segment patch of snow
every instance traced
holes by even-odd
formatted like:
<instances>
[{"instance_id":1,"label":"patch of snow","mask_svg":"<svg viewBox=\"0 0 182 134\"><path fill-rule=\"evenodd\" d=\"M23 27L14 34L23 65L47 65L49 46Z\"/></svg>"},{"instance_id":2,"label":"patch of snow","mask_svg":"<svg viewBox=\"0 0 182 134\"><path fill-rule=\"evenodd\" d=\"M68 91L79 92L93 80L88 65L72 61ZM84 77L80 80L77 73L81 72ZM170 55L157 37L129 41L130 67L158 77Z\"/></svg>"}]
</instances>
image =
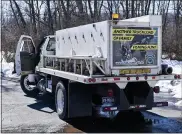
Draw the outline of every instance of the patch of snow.
<instances>
[{"instance_id":1,"label":"patch of snow","mask_svg":"<svg viewBox=\"0 0 182 134\"><path fill-rule=\"evenodd\" d=\"M171 84L169 83L172 81L169 80L165 80L167 81L160 81L155 85L160 87L160 91L163 92L168 92L166 93L171 92L172 92L172 88L173 88Z\"/></svg>"},{"instance_id":2,"label":"patch of snow","mask_svg":"<svg viewBox=\"0 0 182 134\"><path fill-rule=\"evenodd\" d=\"M3 50L1 54L0 52L1 58L0 56L1 60L1 64L0 68L1 72L1 76L6 77L16 78L19 77L17 74L12 74L12 73L14 69L14 63L13 62L7 63L4 57L5 52L4 54Z\"/></svg>"},{"instance_id":3,"label":"patch of snow","mask_svg":"<svg viewBox=\"0 0 182 134\"><path fill-rule=\"evenodd\" d=\"M181 100L176 103L174 104L177 106L182 106L182 100Z\"/></svg>"},{"instance_id":4,"label":"patch of snow","mask_svg":"<svg viewBox=\"0 0 182 134\"><path fill-rule=\"evenodd\" d=\"M168 101L168 106L174 106L176 104L174 102Z\"/></svg>"},{"instance_id":5,"label":"patch of snow","mask_svg":"<svg viewBox=\"0 0 182 134\"><path fill-rule=\"evenodd\" d=\"M12 74L13 71L14 70L14 63L13 62L7 63L6 62L2 62L2 64L0 68L1 68L1 73L4 77L18 77L16 74ZM2 68L1 67L2 67Z\"/></svg>"},{"instance_id":6,"label":"patch of snow","mask_svg":"<svg viewBox=\"0 0 182 134\"><path fill-rule=\"evenodd\" d=\"M177 98L181 98L182 100L182 87L181 89L182 85L180 84L175 88L177 89L174 89L172 93L174 93L174 96L173 97Z\"/></svg>"},{"instance_id":7,"label":"patch of snow","mask_svg":"<svg viewBox=\"0 0 182 134\"><path fill-rule=\"evenodd\" d=\"M174 98L182 99L182 81L180 80L172 80L174 81L166 80L162 80L164 81L160 81L155 85L160 86L160 91L163 92L170 92L171 96L172 94ZM182 74L182 61L179 61L167 59L165 60L163 60L162 63L165 64L169 64L167 65L173 68L173 73L176 74ZM177 102L176 104L178 104Z\"/></svg>"},{"instance_id":8,"label":"patch of snow","mask_svg":"<svg viewBox=\"0 0 182 134\"><path fill-rule=\"evenodd\" d=\"M2 63L6 62L5 57L4 59L5 55L5 52L3 50L1 53L0 51L0 55L1 63Z\"/></svg>"},{"instance_id":9,"label":"patch of snow","mask_svg":"<svg viewBox=\"0 0 182 134\"><path fill-rule=\"evenodd\" d=\"M169 56L167 54L163 54L162 57L162 59L165 59Z\"/></svg>"}]
</instances>

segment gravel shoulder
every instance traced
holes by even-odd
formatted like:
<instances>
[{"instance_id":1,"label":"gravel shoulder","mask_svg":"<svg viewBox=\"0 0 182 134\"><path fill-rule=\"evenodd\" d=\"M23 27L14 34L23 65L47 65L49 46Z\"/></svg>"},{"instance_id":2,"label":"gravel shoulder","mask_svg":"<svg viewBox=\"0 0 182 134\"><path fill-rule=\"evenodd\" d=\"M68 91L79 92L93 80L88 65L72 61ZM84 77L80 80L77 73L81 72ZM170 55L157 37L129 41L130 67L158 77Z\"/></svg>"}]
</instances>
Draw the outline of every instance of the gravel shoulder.
<instances>
[{"instance_id":1,"label":"gravel shoulder","mask_svg":"<svg viewBox=\"0 0 182 134\"><path fill-rule=\"evenodd\" d=\"M17 83L5 80L2 80L1 90L2 92L2 132L31 132L55 132L59 131L60 132L64 132L64 128L67 128L68 124L58 118L57 114L50 103L46 103L45 101L37 100L34 98L27 97L21 90L19 84L20 83Z\"/></svg>"}]
</instances>

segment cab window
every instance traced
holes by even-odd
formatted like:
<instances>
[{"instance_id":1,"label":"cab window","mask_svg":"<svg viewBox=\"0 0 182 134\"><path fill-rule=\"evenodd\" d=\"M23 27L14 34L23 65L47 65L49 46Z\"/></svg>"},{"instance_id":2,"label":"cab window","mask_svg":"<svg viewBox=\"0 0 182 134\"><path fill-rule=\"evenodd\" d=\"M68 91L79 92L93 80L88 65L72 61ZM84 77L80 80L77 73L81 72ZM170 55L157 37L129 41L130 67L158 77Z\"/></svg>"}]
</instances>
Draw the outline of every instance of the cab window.
<instances>
[{"instance_id":1,"label":"cab window","mask_svg":"<svg viewBox=\"0 0 182 134\"><path fill-rule=\"evenodd\" d=\"M55 38L50 38L48 44L46 48L46 51L55 51L56 48L54 47L56 47L55 42L56 44Z\"/></svg>"},{"instance_id":2,"label":"cab window","mask_svg":"<svg viewBox=\"0 0 182 134\"><path fill-rule=\"evenodd\" d=\"M30 53L35 53L35 48L31 40L23 40L21 45L22 47L21 51L24 51Z\"/></svg>"}]
</instances>

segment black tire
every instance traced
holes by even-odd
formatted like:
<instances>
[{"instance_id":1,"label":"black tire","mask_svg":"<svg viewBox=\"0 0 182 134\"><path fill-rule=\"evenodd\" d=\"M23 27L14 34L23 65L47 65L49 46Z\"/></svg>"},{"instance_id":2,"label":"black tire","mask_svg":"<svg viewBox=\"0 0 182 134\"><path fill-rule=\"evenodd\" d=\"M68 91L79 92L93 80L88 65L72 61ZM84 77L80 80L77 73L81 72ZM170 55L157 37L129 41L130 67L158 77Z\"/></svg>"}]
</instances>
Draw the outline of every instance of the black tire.
<instances>
[{"instance_id":1,"label":"black tire","mask_svg":"<svg viewBox=\"0 0 182 134\"><path fill-rule=\"evenodd\" d=\"M59 117L59 118L63 120L63 119L67 119L67 93L65 88L62 82L58 82L56 87L55 96L55 105L57 113ZM58 96L58 92L61 92L64 98L64 103L62 111L58 108L58 98L57 100Z\"/></svg>"},{"instance_id":2,"label":"black tire","mask_svg":"<svg viewBox=\"0 0 182 134\"><path fill-rule=\"evenodd\" d=\"M20 84L21 88L26 95L32 97L36 97L38 95L39 91L36 87L32 88L32 90L28 90L25 85L24 82L26 78L27 80L28 75L22 75L20 79Z\"/></svg>"}]
</instances>

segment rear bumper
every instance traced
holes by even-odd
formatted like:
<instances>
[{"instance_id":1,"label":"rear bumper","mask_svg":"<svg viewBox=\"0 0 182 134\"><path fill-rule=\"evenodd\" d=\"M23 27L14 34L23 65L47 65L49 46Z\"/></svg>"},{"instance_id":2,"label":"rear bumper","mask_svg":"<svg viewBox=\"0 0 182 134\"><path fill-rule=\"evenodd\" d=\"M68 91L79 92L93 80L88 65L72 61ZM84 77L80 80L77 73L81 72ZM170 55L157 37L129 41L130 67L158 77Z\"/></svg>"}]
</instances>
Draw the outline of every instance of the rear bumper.
<instances>
[{"instance_id":1,"label":"rear bumper","mask_svg":"<svg viewBox=\"0 0 182 134\"><path fill-rule=\"evenodd\" d=\"M121 111L134 109L135 110L148 110L148 109L146 105L131 105L127 108L129 109L120 109L119 106L114 107L116 106L108 107L102 107L102 110L106 112L107 111ZM168 106L168 102L154 102L153 105L153 107L161 107Z\"/></svg>"},{"instance_id":2,"label":"rear bumper","mask_svg":"<svg viewBox=\"0 0 182 134\"><path fill-rule=\"evenodd\" d=\"M112 118L112 117L116 116L118 112L123 111L127 111L132 110L137 111L141 111L152 110L146 107L148 106L144 105L131 105L126 109L120 109L120 106L102 106L98 107L100 106L94 108L94 112L95 111L97 116L104 117ZM154 102L153 105L153 107L161 107L168 106L168 102Z\"/></svg>"},{"instance_id":3,"label":"rear bumper","mask_svg":"<svg viewBox=\"0 0 182 134\"><path fill-rule=\"evenodd\" d=\"M150 81L168 80L178 80L182 79L182 75L180 74L181 75L177 74L172 74L170 75L150 75L142 76L144 75L139 76L141 75L137 76L139 75L133 76L127 76L109 77L93 78L84 79L85 84L91 84L95 83L93 84L100 83L120 83L127 82L125 83L130 82L135 82Z\"/></svg>"},{"instance_id":4,"label":"rear bumper","mask_svg":"<svg viewBox=\"0 0 182 134\"><path fill-rule=\"evenodd\" d=\"M154 102L153 107L161 107L168 106L168 102Z\"/></svg>"}]
</instances>

